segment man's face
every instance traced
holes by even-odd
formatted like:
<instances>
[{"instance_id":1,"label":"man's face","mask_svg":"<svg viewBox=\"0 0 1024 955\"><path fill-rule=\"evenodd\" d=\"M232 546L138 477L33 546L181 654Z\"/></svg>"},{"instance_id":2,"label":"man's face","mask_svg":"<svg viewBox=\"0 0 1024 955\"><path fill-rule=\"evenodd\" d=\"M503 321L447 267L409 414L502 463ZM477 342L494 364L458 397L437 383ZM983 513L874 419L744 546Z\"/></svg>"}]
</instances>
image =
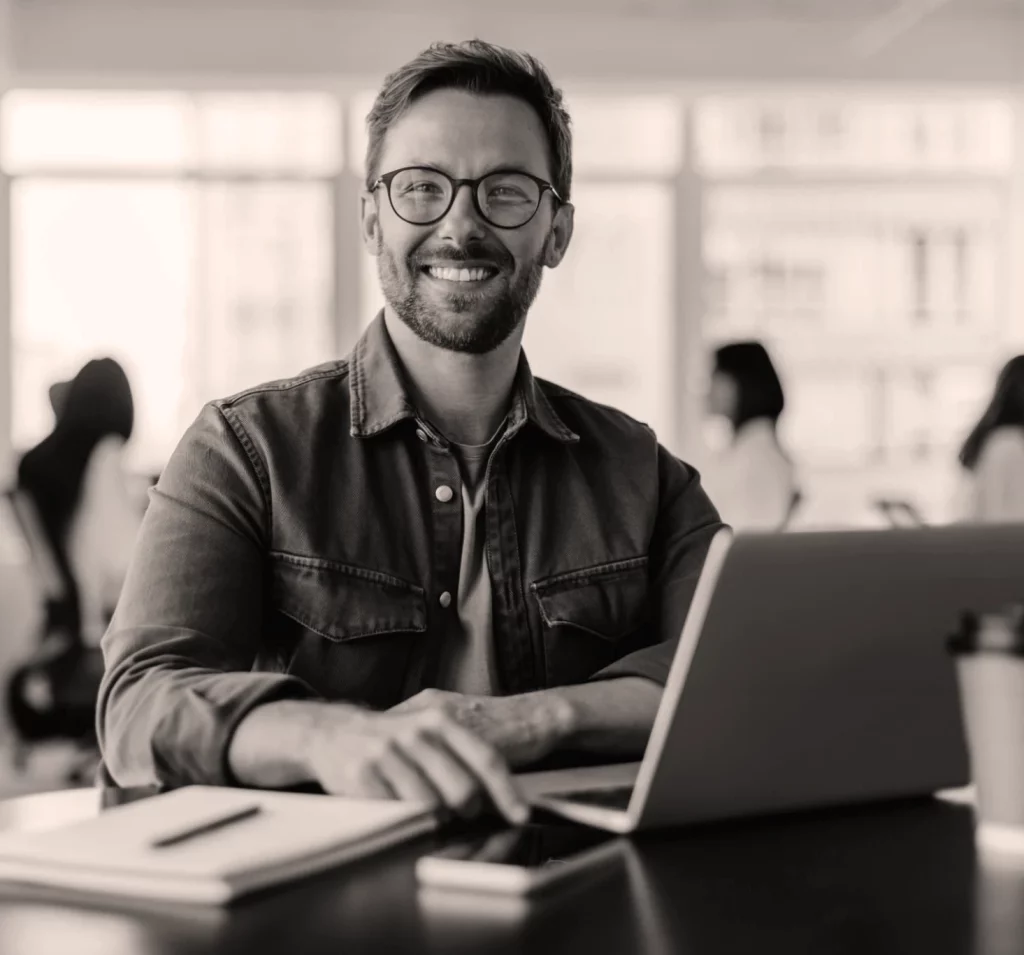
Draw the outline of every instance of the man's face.
<instances>
[{"instance_id":1,"label":"man's face","mask_svg":"<svg viewBox=\"0 0 1024 955\"><path fill-rule=\"evenodd\" d=\"M395 214L383 185L363 199L363 238L372 254L376 255L384 299L397 316L423 340L450 351L483 354L497 347L519 328L539 289L543 266L554 267L562 258L572 232L572 206L558 208L549 191L543 194L538 212L525 226L504 230L488 223L476 210L470 188L461 186L448 213L439 221L428 226L410 224ZM474 179L499 169L517 169L551 182L546 135L538 117L528 104L509 96L479 96L459 90L443 89L429 93L413 104L385 135L378 174L410 166L430 166L455 178Z\"/></svg>"}]
</instances>

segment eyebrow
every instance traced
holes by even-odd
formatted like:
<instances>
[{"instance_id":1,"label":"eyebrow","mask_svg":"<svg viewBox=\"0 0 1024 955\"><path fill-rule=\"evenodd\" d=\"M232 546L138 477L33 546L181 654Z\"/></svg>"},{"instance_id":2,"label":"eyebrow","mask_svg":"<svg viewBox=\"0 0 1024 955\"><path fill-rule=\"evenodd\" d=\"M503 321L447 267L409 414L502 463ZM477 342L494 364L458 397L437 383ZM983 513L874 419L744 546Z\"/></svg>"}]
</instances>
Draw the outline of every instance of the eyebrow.
<instances>
[{"instance_id":1,"label":"eyebrow","mask_svg":"<svg viewBox=\"0 0 1024 955\"><path fill-rule=\"evenodd\" d=\"M474 177L479 178L495 174L504 173L521 173L539 178L544 178L530 171L524 165L513 163L503 163L483 173L481 177ZM411 160L402 167L397 168L419 167L431 169L445 174L455 178L449 171L438 164L433 162Z\"/></svg>"}]
</instances>

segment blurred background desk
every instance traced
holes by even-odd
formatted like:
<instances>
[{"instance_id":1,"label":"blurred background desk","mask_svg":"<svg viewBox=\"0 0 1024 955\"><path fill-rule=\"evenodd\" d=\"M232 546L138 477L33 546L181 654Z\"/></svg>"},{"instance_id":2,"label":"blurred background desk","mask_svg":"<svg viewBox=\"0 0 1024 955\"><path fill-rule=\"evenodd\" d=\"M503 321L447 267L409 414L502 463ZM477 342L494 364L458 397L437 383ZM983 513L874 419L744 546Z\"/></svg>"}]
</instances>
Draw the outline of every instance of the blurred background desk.
<instances>
[{"instance_id":1,"label":"blurred background desk","mask_svg":"<svg viewBox=\"0 0 1024 955\"><path fill-rule=\"evenodd\" d=\"M635 839L623 865L560 895L521 905L468 906L427 904L417 894L412 861L445 836L439 835L313 879L245 900L233 909L150 912L105 904L71 904L5 889L0 894L0 950L6 955L51 952L145 955L179 951L229 953L287 950L292 955L316 952L373 953L381 952L594 953L854 953L997 954L1019 952L1024 944L1024 867L996 867L975 857L970 808L931 800L920 801L649 835ZM90 789L29 796L0 803L0 829L39 827L90 816L122 796Z\"/></svg>"}]
</instances>

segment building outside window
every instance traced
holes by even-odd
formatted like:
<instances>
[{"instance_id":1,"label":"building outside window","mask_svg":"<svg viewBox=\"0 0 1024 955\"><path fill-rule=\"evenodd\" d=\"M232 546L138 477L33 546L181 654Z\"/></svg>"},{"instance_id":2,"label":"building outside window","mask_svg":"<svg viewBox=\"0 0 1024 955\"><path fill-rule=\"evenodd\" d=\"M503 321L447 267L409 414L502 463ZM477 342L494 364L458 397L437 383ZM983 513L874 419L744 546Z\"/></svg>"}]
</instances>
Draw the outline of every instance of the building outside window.
<instances>
[{"instance_id":1,"label":"building outside window","mask_svg":"<svg viewBox=\"0 0 1024 955\"><path fill-rule=\"evenodd\" d=\"M1012 158L1012 117L1007 102L970 98L845 97L709 97L696 103L696 152L706 184L707 346L742 337L762 338L778 359L790 405L782 427L805 480L804 525L866 524L876 521L875 498L906 499L935 522L949 518L958 446L992 388L996 372L1019 339L1010 327L1002 291L1007 284L1006 201Z\"/></svg>"}]
</instances>

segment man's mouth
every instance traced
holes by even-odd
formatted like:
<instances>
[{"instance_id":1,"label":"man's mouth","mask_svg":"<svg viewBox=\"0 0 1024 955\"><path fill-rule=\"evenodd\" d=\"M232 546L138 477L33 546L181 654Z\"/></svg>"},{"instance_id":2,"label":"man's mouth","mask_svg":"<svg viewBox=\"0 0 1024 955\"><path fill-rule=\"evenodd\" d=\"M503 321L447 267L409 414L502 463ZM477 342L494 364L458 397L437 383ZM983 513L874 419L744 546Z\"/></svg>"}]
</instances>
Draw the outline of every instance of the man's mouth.
<instances>
[{"instance_id":1,"label":"man's mouth","mask_svg":"<svg viewBox=\"0 0 1024 955\"><path fill-rule=\"evenodd\" d=\"M421 270L431 277L438 280L455 283L477 283L487 281L498 274L498 270L492 266L456 267L426 266Z\"/></svg>"}]
</instances>

